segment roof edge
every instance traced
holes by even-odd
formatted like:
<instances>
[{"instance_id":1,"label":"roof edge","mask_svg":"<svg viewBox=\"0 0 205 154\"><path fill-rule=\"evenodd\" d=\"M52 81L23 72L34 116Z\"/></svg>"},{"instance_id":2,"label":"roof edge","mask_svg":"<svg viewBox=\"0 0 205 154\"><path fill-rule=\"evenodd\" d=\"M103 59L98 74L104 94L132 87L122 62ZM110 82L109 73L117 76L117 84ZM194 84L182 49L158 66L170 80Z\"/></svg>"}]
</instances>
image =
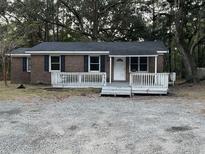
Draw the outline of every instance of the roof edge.
<instances>
[{"instance_id":1,"label":"roof edge","mask_svg":"<svg viewBox=\"0 0 205 154\"><path fill-rule=\"evenodd\" d=\"M17 54L6 54L6 56L15 57L30 57L32 55L30 54L24 54L26 53L19 54L15 53Z\"/></svg>"},{"instance_id":2,"label":"roof edge","mask_svg":"<svg viewBox=\"0 0 205 154\"><path fill-rule=\"evenodd\" d=\"M89 54L108 54L111 52L109 51L25 51L25 53L30 54L86 54L84 53Z\"/></svg>"}]
</instances>

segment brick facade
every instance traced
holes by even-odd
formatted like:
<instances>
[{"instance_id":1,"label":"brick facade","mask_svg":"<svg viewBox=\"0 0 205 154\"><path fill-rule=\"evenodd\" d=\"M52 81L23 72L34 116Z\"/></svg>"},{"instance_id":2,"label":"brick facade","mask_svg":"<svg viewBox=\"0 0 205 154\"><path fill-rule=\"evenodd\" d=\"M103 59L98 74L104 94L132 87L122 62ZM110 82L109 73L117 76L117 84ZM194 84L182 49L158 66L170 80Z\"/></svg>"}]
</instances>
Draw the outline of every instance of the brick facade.
<instances>
[{"instance_id":1,"label":"brick facade","mask_svg":"<svg viewBox=\"0 0 205 154\"><path fill-rule=\"evenodd\" d=\"M51 82L51 74L50 72L46 72L44 69L44 56L42 55L32 55L31 58L31 62L32 66L31 71L31 83L36 84L42 83L45 84L50 84Z\"/></svg>"},{"instance_id":2,"label":"brick facade","mask_svg":"<svg viewBox=\"0 0 205 154\"><path fill-rule=\"evenodd\" d=\"M164 56L163 55L159 55L158 58L158 64L157 62L158 68L158 73L160 73L164 72L164 63L165 65L164 60Z\"/></svg>"},{"instance_id":3,"label":"brick facade","mask_svg":"<svg viewBox=\"0 0 205 154\"><path fill-rule=\"evenodd\" d=\"M11 61L11 82L14 83L30 83L30 72L25 72L24 73L22 64L23 58L21 57L13 57Z\"/></svg>"},{"instance_id":4,"label":"brick facade","mask_svg":"<svg viewBox=\"0 0 205 154\"><path fill-rule=\"evenodd\" d=\"M49 84L51 83L51 73L49 72L44 71L44 56L42 55L36 56L38 55L33 55L35 56L31 56L32 65L31 78L31 83L38 84L38 83ZM80 55L82 56L68 55L70 56L65 56L65 72L84 72L84 56Z\"/></svg>"},{"instance_id":5,"label":"brick facade","mask_svg":"<svg viewBox=\"0 0 205 154\"><path fill-rule=\"evenodd\" d=\"M72 55L68 56L65 56L65 72L84 72L84 56L82 55L76 56L78 55L74 56L76 55Z\"/></svg>"},{"instance_id":6,"label":"brick facade","mask_svg":"<svg viewBox=\"0 0 205 154\"><path fill-rule=\"evenodd\" d=\"M11 81L14 83L28 83L30 82L34 84L38 84L41 83L46 84L50 84L51 82L51 73L49 72L44 71L44 56L42 55L32 55L31 58L32 68L31 73L25 72L23 72L22 67L22 58L13 57L12 59L11 72ZM84 72L84 56L82 55L66 55L65 58L65 72ZM165 56L162 55L158 56L158 72L163 72L164 66L164 57ZM105 71L107 74L107 81L109 81L109 68L110 60L109 56L105 56ZM149 72L154 72L154 66L155 64L154 57L149 57ZM129 58L126 58L126 80L129 81ZM112 81L113 79L114 58L112 58Z\"/></svg>"},{"instance_id":7,"label":"brick facade","mask_svg":"<svg viewBox=\"0 0 205 154\"><path fill-rule=\"evenodd\" d=\"M158 73L162 73L164 70L164 56L163 55L159 55L157 59L157 71ZM149 57L149 71L150 73L154 73L155 71L155 57Z\"/></svg>"}]
</instances>

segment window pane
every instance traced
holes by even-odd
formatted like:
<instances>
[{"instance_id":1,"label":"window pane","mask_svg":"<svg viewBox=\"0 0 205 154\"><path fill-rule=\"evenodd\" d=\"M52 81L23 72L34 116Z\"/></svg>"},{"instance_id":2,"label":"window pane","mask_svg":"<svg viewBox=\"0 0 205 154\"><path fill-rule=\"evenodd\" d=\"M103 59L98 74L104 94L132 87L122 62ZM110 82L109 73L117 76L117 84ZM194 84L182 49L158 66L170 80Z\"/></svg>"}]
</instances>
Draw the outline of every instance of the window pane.
<instances>
[{"instance_id":1,"label":"window pane","mask_svg":"<svg viewBox=\"0 0 205 154\"><path fill-rule=\"evenodd\" d=\"M131 59L131 63L139 64L138 63L138 57L132 57Z\"/></svg>"},{"instance_id":2,"label":"window pane","mask_svg":"<svg viewBox=\"0 0 205 154\"><path fill-rule=\"evenodd\" d=\"M141 64L140 67L140 71L147 71L147 64Z\"/></svg>"},{"instance_id":3,"label":"window pane","mask_svg":"<svg viewBox=\"0 0 205 154\"><path fill-rule=\"evenodd\" d=\"M147 64L147 57L140 57L140 63Z\"/></svg>"},{"instance_id":4,"label":"window pane","mask_svg":"<svg viewBox=\"0 0 205 154\"><path fill-rule=\"evenodd\" d=\"M97 63L98 65L99 61L99 57L95 57L94 56L90 57L90 63Z\"/></svg>"},{"instance_id":5,"label":"window pane","mask_svg":"<svg viewBox=\"0 0 205 154\"><path fill-rule=\"evenodd\" d=\"M60 70L60 56L51 56L51 70Z\"/></svg>"},{"instance_id":6,"label":"window pane","mask_svg":"<svg viewBox=\"0 0 205 154\"><path fill-rule=\"evenodd\" d=\"M60 70L60 65L58 64L51 64L51 70Z\"/></svg>"},{"instance_id":7,"label":"window pane","mask_svg":"<svg viewBox=\"0 0 205 154\"><path fill-rule=\"evenodd\" d=\"M90 71L99 71L99 64L90 64Z\"/></svg>"},{"instance_id":8,"label":"window pane","mask_svg":"<svg viewBox=\"0 0 205 154\"><path fill-rule=\"evenodd\" d=\"M138 65L136 64L131 64L131 72L137 72L138 70Z\"/></svg>"},{"instance_id":9,"label":"window pane","mask_svg":"<svg viewBox=\"0 0 205 154\"><path fill-rule=\"evenodd\" d=\"M60 56L52 56L51 59L51 63L59 63L60 58L58 57Z\"/></svg>"},{"instance_id":10,"label":"window pane","mask_svg":"<svg viewBox=\"0 0 205 154\"><path fill-rule=\"evenodd\" d=\"M147 71L147 57L140 57L140 71Z\"/></svg>"}]
</instances>

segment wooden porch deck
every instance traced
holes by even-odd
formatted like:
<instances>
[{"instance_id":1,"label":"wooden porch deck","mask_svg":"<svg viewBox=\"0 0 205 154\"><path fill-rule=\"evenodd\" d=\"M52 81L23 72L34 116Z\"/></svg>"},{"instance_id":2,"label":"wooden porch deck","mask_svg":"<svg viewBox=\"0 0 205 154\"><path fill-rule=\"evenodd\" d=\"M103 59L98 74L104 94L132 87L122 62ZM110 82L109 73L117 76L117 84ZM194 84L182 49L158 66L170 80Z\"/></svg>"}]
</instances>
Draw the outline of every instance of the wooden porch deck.
<instances>
[{"instance_id":1,"label":"wooden porch deck","mask_svg":"<svg viewBox=\"0 0 205 154\"><path fill-rule=\"evenodd\" d=\"M58 73L52 73L51 79L53 88L54 87L63 88L87 88L91 87L96 88L102 88L101 93L101 95L127 95L131 96L133 94L167 94L168 90L168 82L169 74L167 73L156 73L158 74L152 73L130 73L130 77L129 82L115 82L107 83L106 80L106 73L74 73L60 72Z\"/></svg>"},{"instance_id":2,"label":"wooden porch deck","mask_svg":"<svg viewBox=\"0 0 205 154\"><path fill-rule=\"evenodd\" d=\"M113 96L120 95L127 95L131 96L132 94L131 85L130 87L129 82L111 82L113 83L108 83L107 85L102 87L101 94L102 95L115 95Z\"/></svg>"},{"instance_id":3,"label":"wooden porch deck","mask_svg":"<svg viewBox=\"0 0 205 154\"><path fill-rule=\"evenodd\" d=\"M168 90L168 88L159 86L149 87L151 86L142 85L138 86L130 85L129 82L112 82L111 84L109 83L105 86L103 86L101 91L101 95L115 95L113 96L121 95L125 95L132 96L134 94L167 94Z\"/></svg>"}]
</instances>

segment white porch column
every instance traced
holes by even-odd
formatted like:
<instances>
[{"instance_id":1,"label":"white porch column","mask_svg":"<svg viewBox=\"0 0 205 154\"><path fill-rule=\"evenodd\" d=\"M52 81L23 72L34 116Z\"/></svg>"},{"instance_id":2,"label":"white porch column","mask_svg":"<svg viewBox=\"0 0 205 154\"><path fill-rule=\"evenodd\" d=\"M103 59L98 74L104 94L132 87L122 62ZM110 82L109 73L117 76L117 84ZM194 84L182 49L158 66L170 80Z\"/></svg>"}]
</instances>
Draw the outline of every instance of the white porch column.
<instances>
[{"instance_id":1,"label":"white porch column","mask_svg":"<svg viewBox=\"0 0 205 154\"><path fill-rule=\"evenodd\" d=\"M157 72L157 56L155 56L155 75Z\"/></svg>"},{"instance_id":2,"label":"white porch column","mask_svg":"<svg viewBox=\"0 0 205 154\"><path fill-rule=\"evenodd\" d=\"M110 72L109 77L109 83L113 82L112 81L112 57L110 57L110 69L109 74Z\"/></svg>"}]
</instances>

